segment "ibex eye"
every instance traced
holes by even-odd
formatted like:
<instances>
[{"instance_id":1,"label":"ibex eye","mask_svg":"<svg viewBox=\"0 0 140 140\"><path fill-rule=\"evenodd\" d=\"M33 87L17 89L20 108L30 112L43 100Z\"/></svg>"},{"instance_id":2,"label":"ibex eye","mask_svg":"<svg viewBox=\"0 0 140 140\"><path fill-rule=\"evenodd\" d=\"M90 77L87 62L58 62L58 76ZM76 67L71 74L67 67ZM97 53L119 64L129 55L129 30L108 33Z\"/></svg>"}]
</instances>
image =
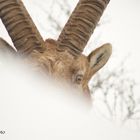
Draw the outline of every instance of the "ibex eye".
<instances>
[{"instance_id":1,"label":"ibex eye","mask_svg":"<svg viewBox=\"0 0 140 140\"><path fill-rule=\"evenodd\" d=\"M77 75L76 78L76 83L79 84L80 84L83 79L83 75Z\"/></svg>"}]
</instances>

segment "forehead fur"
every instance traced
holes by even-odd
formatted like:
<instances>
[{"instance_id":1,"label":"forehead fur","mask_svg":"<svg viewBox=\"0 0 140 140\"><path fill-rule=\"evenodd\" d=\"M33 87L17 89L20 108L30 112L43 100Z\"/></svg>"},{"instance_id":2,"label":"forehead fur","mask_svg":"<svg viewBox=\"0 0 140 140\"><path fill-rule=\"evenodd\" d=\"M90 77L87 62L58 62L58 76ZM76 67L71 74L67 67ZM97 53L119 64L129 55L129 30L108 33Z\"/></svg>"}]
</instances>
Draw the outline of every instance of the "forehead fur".
<instances>
[{"instance_id":1,"label":"forehead fur","mask_svg":"<svg viewBox=\"0 0 140 140\"><path fill-rule=\"evenodd\" d=\"M75 61L73 67L78 70L81 71L83 72L81 73L85 73L86 72L88 67L89 67L89 64L87 59L86 56L82 55L78 57Z\"/></svg>"}]
</instances>

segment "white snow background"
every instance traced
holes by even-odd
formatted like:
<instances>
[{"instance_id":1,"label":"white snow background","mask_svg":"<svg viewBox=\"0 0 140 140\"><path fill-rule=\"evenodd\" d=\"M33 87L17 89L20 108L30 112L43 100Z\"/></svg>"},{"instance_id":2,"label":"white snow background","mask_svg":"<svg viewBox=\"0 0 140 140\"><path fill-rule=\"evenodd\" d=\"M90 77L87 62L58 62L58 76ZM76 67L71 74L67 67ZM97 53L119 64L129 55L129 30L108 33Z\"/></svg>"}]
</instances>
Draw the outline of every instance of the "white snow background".
<instances>
[{"instance_id":1,"label":"white snow background","mask_svg":"<svg viewBox=\"0 0 140 140\"><path fill-rule=\"evenodd\" d=\"M73 96L63 95L67 92L76 92L68 88L67 89L57 86L49 79L45 80L36 76L27 68L20 64L11 61L7 64L1 57L0 62L0 131L5 131L5 134L0 134L0 139L5 140L22 140L35 139L33 140L44 139L53 140L60 139L75 140L79 139L84 140L94 140L92 139L101 140L107 139L120 140L140 140L140 135L139 130L133 130L130 128L122 128L115 125L100 118L94 113L94 109L90 110L86 109L82 110L84 108L85 104L77 99L73 100ZM100 22L106 22L101 27L96 30L90 41L94 42L92 47L85 49L85 53L89 53L93 49L99 45L106 42L111 42L113 46L113 53L112 57L106 66L111 69L115 68L122 60L126 61L125 66L133 78L140 84L140 54L139 56L140 48L139 36L140 32L140 0L112 0L108 6L102 19L106 19ZM46 21L46 16L41 7L46 8L46 12L49 11L54 0L33 0L31 1L25 0L23 1L40 32L44 38L56 38L56 36L49 28L49 21ZM12 44L10 39L2 23L0 23L0 36ZM69 0L73 8L75 7L77 0ZM140 86L135 90L139 93ZM56 14L58 18L62 18L61 15ZM44 32L49 30L51 32ZM124 59L128 56L127 60ZM65 19L63 19L65 23Z\"/></svg>"}]
</instances>

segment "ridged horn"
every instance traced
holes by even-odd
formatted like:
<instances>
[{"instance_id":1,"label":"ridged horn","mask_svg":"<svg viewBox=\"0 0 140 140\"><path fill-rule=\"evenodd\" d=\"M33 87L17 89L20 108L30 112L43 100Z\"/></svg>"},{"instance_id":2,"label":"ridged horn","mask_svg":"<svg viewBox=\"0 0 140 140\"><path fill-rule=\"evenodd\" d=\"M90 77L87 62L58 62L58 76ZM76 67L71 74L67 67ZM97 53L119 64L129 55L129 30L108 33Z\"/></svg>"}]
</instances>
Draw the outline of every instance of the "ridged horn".
<instances>
[{"instance_id":1,"label":"ridged horn","mask_svg":"<svg viewBox=\"0 0 140 140\"><path fill-rule=\"evenodd\" d=\"M58 40L59 46L62 48L67 49L74 55L78 55L82 53L84 48L86 45L96 26L106 7L110 0L79 0L79 1L76 7L70 17L68 21L60 34Z\"/></svg>"},{"instance_id":2,"label":"ridged horn","mask_svg":"<svg viewBox=\"0 0 140 140\"><path fill-rule=\"evenodd\" d=\"M29 54L35 49L41 52L44 46L44 42L40 34L32 20L21 0L0 0L0 17L8 32L12 40L15 47L20 54Z\"/></svg>"}]
</instances>

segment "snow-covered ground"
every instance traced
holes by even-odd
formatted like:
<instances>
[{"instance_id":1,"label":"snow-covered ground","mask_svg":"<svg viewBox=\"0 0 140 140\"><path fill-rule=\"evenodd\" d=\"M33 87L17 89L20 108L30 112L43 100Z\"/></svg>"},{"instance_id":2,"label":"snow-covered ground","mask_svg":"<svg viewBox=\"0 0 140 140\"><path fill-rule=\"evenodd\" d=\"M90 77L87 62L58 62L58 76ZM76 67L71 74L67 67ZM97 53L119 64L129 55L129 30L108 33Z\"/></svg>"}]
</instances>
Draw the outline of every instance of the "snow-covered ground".
<instances>
[{"instance_id":1,"label":"snow-covered ground","mask_svg":"<svg viewBox=\"0 0 140 140\"><path fill-rule=\"evenodd\" d=\"M5 131L5 134L0 134L0 139L4 140L33 139L47 139L51 140L62 139L74 139L102 140L106 139L111 140L111 139L122 140L126 139L129 140L139 140L140 136L139 131L134 131L118 127L96 116L93 110L81 110L85 104L78 100L75 100L71 97L60 94L66 90L55 86L50 80L45 80L45 85L43 80L37 77L21 65L10 62L8 63L1 59L0 64L0 131ZM113 46L113 54L107 66L111 69L117 66L121 61L126 61L125 66L129 72L130 76L134 77L137 82L140 83L140 73L139 75L140 67L140 56L139 54L140 50L139 46L140 46L139 36L140 32L140 0L111 0L110 4L109 4L101 21L102 25L95 32L90 41L93 42L93 47L86 49L84 53L89 53L90 50L105 42L111 42ZM51 9L52 3L56 0L31 0L33 1L23 0L26 6L38 28L44 39L51 37L56 37L51 31L47 17L45 13ZM4 38L12 44L11 41L1 22L0 24L0 36ZM70 0L72 7L74 7L77 0ZM140 87L138 87L137 92L139 92ZM44 7L46 10L44 13ZM72 91L67 89L68 91Z\"/></svg>"},{"instance_id":2,"label":"snow-covered ground","mask_svg":"<svg viewBox=\"0 0 140 140\"><path fill-rule=\"evenodd\" d=\"M0 139L3 140L32 140L30 139L36 140L40 139L59 140L57 139L66 140L64 139L71 140L71 139L75 140L79 139L84 140L86 139L91 140L95 139L98 140L106 140L104 139L113 140L125 140L123 139L132 140L139 140L140 134L138 130L125 129L105 120L101 118L95 113L94 109L88 108L87 104L80 99L75 97L76 92L70 88L64 88L57 86L53 82L52 80L37 76L37 74L32 72L29 68L20 63L15 60L11 60L7 63L4 58L1 57L0 70Z\"/></svg>"}]
</instances>

